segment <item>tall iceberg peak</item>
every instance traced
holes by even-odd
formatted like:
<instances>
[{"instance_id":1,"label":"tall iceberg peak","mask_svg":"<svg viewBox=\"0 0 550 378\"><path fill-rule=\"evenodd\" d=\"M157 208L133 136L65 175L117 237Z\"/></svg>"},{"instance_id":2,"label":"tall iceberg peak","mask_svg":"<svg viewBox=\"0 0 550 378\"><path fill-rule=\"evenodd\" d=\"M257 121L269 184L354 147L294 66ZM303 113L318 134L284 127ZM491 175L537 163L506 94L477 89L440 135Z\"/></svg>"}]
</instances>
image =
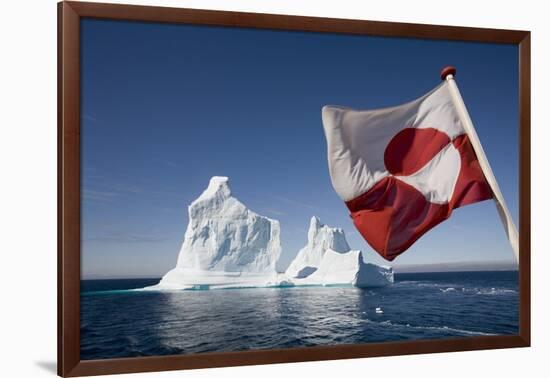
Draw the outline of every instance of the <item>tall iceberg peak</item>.
<instances>
[{"instance_id":1,"label":"tall iceberg peak","mask_svg":"<svg viewBox=\"0 0 550 378\"><path fill-rule=\"evenodd\" d=\"M213 176L210 180L208 186L197 199L194 200L190 206L191 207L196 206L198 203L216 199L220 200L231 196L231 190L229 186L229 178L224 176Z\"/></svg>"},{"instance_id":2,"label":"tall iceberg peak","mask_svg":"<svg viewBox=\"0 0 550 378\"><path fill-rule=\"evenodd\" d=\"M310 221L310 226L308 232L308 245L314 247L327 249L327 247L337 252L343 253L349 251L350 249L346 239L344 231L340 228L332 228L322 223L317 216L313 216Z\"/></svg>"},{"instance_id":3,"label":"tall iceberg peak","mask_svg":"<svg viewBox=\"0 0 550 378\"><path fill-rule=\"evenodd\" d=\"M340 253L344 253L351 250L346 240L344 232L341 228L332 228L324 224L314 215L310 221L308 233L308 241L305 247L301 249L286 271L286 275L290 278L302 278L308 275L318 268L325 253L329 250Z\"/></svg>"},{"instance_id":4,"label":"tall iceberg peak","mask_svg":"<svg viewBox=\"0 0 550 378\"><path fill-rule=\"evenodd\" d=\"M321 223L317 217L311 217L308 235L308 241L305 247L300 250L285 273L289 280L295 285L351 285L359 287L375 287L388 285L393 282L393 270L389 267L382 267L374 264L364 263L361 251L351 250L346 240L343 230L339 228L332 228Z\"/></svg>"},{"instance_id":5,"label":"tall iceberg peak","mask_svg":"<svg viewBox=\"0 0 550 378\"><path fill-rule=\"evenodd\" d=\"M178 259L177 268L211 271L269 273L276 272L275 265L281 253L279 222L257 214L250 210L238 200L231 195L228 178L215 176L210 181L208 187L188 208L189 220L183 244Z\"/></svg>"},{"instance_id":6,"label":"tall iceberg peak","mask_svg":"<svg viewBox=\"0 0 550 378\"><path fill-rule=\"evenodd\" d=\"M249 209L232 195L228 178L215 176L211 178L207 188L188 208L189 221L175 268L164 276L157 287L164 288L192 288L198 285L203 287L250 286L265 285L277 278L276 263L281 253L279 222L257 214Z\"/></svg>"}]
</instances>

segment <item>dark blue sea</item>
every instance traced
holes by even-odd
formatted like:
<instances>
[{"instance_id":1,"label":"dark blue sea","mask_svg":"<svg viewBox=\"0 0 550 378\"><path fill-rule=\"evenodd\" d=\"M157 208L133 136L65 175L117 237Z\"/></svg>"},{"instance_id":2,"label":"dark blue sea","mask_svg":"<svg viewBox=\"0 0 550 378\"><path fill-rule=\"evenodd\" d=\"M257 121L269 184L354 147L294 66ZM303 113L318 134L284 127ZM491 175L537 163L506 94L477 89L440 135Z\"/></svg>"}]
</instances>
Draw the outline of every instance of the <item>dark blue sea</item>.
<instances>
[{"instance_id":1,"label":"dark blue sea","mask_svg":"<svg viewBox=\"0 0 550 378\"><path fill-rule=\"evenodd\" d=\"M500 334L516 334L518 330L518 272L454 272L450 273L420 273L396 274L396 283L390 287L374 289L362 289L343 287L270 288L184 291L178 292L141 292L128 290L156 284L160 279L83 280L81 286L81 359L93 359L246 350L380 342L405 340L450 338ZM378 306L384 313L375 312Z\"/></svg>"}]
</instances>

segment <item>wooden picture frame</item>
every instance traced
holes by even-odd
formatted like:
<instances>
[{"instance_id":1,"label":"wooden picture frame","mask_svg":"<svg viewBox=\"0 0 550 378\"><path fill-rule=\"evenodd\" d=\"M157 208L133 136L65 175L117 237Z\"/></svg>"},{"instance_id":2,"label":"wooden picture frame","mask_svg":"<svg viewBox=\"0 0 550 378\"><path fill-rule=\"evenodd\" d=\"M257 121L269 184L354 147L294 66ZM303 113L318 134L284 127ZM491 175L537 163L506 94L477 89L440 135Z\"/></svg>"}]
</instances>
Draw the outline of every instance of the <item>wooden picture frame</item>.
<instances>
[{"instance_id":1,"label":"wooden picture frame","mask_svg":"<svg viewBox=\"0 0 550 378\"><path fill-rule=\"evenodd\" d=\"M58 375L63 376L75 376L156 371L306 361L325 360L501 348L528 347L530 343L530 32L522 31L367 21L219 11L79 2L60 2L58 6ZM192 24L300 31L306 31L366 35L512 44L519 46L519 151L520 235L519 292L520 301L519 334L506 336L485 336L456 339L427 340L269 350L255 350L240 352L214 353L80 361L80 217L81 213L80 182L80 24L81 18L143 21L160 23Z\"/></svg>"}]
</instances>

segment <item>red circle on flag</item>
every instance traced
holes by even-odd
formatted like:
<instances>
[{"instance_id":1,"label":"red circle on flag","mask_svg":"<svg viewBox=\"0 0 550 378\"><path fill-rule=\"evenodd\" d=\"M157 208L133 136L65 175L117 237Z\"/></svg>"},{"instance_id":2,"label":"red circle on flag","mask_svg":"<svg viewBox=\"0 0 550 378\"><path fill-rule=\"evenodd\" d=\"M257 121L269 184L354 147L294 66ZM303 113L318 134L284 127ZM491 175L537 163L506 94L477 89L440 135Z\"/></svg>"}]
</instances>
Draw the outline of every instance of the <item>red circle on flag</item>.
<instances>
[{"instance_id":1,"label":"red circle on flag","mask_svg":"<svg viewBox=\"0 0 550 378\"><path fill-rule=\"evenodd\" d=\"M387 170L394 175L407 176L413 174L419 170L432 160L444 147L450 143L450 139L447 134L436 129L432 128L405 128L395 135L389 143L384 152L384 162Z\"/></svg>"}]
</instances>

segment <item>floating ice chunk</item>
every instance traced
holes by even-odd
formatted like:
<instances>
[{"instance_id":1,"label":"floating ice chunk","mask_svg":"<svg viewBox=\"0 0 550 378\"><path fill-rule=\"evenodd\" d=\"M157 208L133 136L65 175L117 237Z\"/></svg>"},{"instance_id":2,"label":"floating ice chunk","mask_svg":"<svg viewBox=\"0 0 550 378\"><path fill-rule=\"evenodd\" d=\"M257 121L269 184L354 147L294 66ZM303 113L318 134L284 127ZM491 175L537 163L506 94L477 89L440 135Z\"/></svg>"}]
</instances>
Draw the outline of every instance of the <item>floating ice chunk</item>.
<instances>
[{"instance_id":1,"label":"floating ice chunk","mask_svg":"<svg viewBox=\"0 0 550 378\"><path fill-rule=\"evenodd\" d=\"M288 277L293 278L304 278L313 273L320 265L324 255L328 249L338 252L349 252L350 248L346 240L343 230L339 228L332 228L321 223L317 217L313 216L310 221L307 244L300 250L285 272Z\"/></svg>"},{"instance_id":2,"label":"floating ice chunk","mask_svg":"<svg viewBox=\"0 0 550 378\"><path fill-rule=\"evenodd\" d=\"M258 215L232 196L228 178L215 176L211 180L206 190L188 207L189 221L175 268L168 272L161 280L159 284L150 288L173 290L201 288L205 289L237 287L277 286L287 281L274 269L281 252L279 222L263 216Z\"/></svg>"},{"instance_id":3,"label":"floating ice chunk","mask_svg":"<svg viewBox=\"0 0 550 378\"><path fill-rule=\"evenodd\" d=\"M321 223L317 217L312 217L308 233L308 242L299 252L285 273L295 285L350 285L360 287L374 287L385 286L393 282L393 271L391 267L383 267L373 264L363 262L361 251L351 250L346 240L343 230L339 228L332 228Z\"/></svg>"}]
</instances>

